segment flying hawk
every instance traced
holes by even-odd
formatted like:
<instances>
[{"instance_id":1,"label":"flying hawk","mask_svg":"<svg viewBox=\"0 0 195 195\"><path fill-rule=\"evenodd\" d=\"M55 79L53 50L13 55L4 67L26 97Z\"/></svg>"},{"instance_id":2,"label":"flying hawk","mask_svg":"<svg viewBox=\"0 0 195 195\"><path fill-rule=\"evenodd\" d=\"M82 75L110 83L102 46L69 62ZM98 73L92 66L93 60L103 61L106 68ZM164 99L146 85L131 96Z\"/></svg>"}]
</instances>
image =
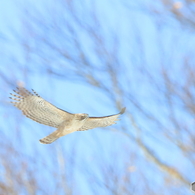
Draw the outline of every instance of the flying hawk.
<instances>
[{"instance_id":1,"label":"flying hawk","mask_svg":"<svg viewBox=\"0 0 195 195\"><path fill-rule=\"evenodd\" d=\"M116 123L116 121L120 119L117 118L126 111L124 107L119 114L114 115L99 117L89 117L89 115L84 113L74 114L68 112L58 108L53 105L42 98L32 89L32 93L24 88L17 88L17 90L13 90L16 94L9 93L14 97L9 97L15 102L10 102L16 107L22 111L25 116L39 123L57 128L57 130L40 140L39 141L44 144L49 144L53 142L59 138L73 132L77 131L81 131L95 128L100 127L105 127Z\"/></svg>"}]
</instances>

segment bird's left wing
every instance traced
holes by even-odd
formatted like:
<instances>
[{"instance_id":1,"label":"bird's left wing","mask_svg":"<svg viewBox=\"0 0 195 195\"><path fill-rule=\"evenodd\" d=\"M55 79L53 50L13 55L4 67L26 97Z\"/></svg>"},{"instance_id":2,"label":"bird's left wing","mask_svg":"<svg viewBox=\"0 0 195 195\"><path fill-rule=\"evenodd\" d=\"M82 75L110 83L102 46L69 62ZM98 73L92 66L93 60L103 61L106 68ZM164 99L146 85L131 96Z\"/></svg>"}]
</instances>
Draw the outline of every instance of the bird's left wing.
<instances>
[{"instance_id":1,"label":"bird's left wing","mask_svg":"<svg viewBox=\"0 0 195 195\"><path fill-rule=\"evenodd\" d=\"M13 91L18 95L12 94L10 95L12 95L11 99L14 100L13 105L22 111L24 115L25 115L29 118L39 123L50 126L58 128L62 122L63 122L70 119L70 118L74 115L70 113L60 109L56 107L47 101L42 98L33 90L33 94L24 88L16 88L18 89Z\"/></svg>"},{"instance_id":2,"label":"bird's left wing","mask_svg":"<svg viewBox=\"0 0 195 195\"><path fill-rule=\"evenodd\" d=\"M95 128L100 127L104 127L109 126L116 123L119 119L118 118L120 115L124 113L126 108L123 108L120 113L113 115L101 117L89 117L82 127L77 131L81 131Z\"/></svg>"}]
</instances>

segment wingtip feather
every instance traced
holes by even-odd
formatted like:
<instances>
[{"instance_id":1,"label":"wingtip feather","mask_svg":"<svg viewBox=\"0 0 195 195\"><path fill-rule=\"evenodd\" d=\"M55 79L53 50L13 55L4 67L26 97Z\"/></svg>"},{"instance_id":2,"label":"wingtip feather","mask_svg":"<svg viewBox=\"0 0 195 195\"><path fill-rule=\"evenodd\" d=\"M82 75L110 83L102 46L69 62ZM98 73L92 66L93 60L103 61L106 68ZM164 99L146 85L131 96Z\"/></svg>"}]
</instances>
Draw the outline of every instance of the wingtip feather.
<instances>
[{"instance_id":1,"label":"wingtip feather","mask_svg":"<svg viewBox=\"0 0 195 195\"><path fill-rule=\"evenodd\" d=\"M120 113L121 114L123 114L125 112L126 108L125 106L124 109L123 107Z\"/></svg>"}]
</instances>

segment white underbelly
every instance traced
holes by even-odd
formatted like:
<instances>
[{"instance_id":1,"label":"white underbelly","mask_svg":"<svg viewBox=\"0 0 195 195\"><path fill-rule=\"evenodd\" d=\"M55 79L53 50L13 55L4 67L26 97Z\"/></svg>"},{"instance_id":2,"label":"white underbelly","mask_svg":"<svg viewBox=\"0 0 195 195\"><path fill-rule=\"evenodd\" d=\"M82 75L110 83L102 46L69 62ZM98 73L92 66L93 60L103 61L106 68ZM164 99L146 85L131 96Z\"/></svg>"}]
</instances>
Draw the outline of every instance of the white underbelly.
<instances>
[{"instance_id":1,"label":"white underbelly","mask_svg":"<svg viewBox=\"0 0 195 195\"><path fill-rule=\"evenodd\" d=\"M64 135L77 131L79 129L84 125L85 121L86 120L80 121L76 120L78 121L72 121L71 124L65 125L64 130L63 128L63 133Z\"/></svg>"}]
</instances>

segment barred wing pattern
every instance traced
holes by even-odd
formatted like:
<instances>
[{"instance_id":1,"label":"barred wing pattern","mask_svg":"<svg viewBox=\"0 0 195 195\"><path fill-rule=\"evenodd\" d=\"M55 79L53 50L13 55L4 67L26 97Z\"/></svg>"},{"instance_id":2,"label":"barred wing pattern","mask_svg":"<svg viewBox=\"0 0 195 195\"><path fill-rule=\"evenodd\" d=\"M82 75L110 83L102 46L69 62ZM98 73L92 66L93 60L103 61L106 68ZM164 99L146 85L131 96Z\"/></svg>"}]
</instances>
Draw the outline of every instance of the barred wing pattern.
<instances>
[{"instance_id":1,"label":"barred wing pattern","mask_svg":"<svg viewBox=\"0 0 195 195\"><path fill-rule=\"evenodd\" d=\"M73 115L72 114L58 108L53 105L42 98L33 90L32 89L33 93L30 92L24 88L17 88L17 90L12 90L19 95L12 94L10 95L14 96L9 98L16 101L14 102L10 102L16 107L22 111L24 115L25 115L29 118L39 123L50 126L58 128L62 122L63 123L66 120L71 119Z\"/></svg>"},{"instance_id":2,"label":"barred wing pattern","mask_svg":"<svg viewBox=\"0 0 195 195\"><path fill-rule=\"evenodd\" d=\"M120 115L124 113L126 108L123 108L120 113L119 113L115 115L106 116L102 117L89 117L85 123L78 131L82 131L95 128L100 127L104 127L109 126L116 123L119 119L118 118Z\"/></svg>"}]
</instances>

